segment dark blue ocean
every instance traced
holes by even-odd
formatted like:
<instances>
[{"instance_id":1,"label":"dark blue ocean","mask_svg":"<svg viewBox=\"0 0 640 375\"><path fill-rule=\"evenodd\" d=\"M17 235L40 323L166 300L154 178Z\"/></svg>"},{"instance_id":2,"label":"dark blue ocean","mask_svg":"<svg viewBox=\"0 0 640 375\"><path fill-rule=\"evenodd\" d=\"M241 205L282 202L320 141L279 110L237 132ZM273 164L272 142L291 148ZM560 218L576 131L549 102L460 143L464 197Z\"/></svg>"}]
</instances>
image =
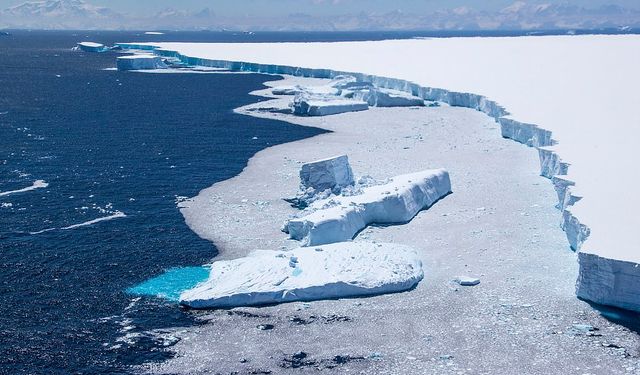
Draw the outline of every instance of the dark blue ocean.
<instances>
[{"instance_id":1,"label":"dark blue ocean","mask_svg":"<svg viewBox=\"0 0 640 375\"><path fill-rule=\"evenodd\" d=\"M16 32L0 39L0 283L0 373L84 373L127 372L127 366L166 358L169 353L159 350L174 343L173 338L148 332L152 330L193 324L192 314L179 308L174 302L130 295L125 290L174 267L198 266L210 261L217 253L212 243L199 238L188 228L176 206L176 196L195 196L200 190L239 173L253 154L268 146L316 135L318 130L233 114L232 109L259 100L247 94L275 77L255 74L146 74L102 70L115 66L115 53L92 54L70 51L77 41L88 39L110 44L116 41L137 39L135 34L81 35L69 32ZM46 180L48 187L20 193L1 194L31 186L35 180ZM63 230L92 220L122 214L127 216Z\"/></svg>"},{"instance_id":2,"label":"dark blue ocean","mask_svg":"<svg viewBox=\"0 0 640 375\"><path fill-rule=\"evenodd\" d=\"M127 290L175 268L192 270L216 257L215 246L197 237L186 225L176 206L177 197L194 196L202 189L239 173L253 154L272 145L317 135L319 130L234 114L232 109L261 99L247 95L275 77L256 74L143 74L103 70L115 66L116 53L91 54L70 50L78 41L95 41L110 45L116 42L151 41L206 41L239 42L371 40L420 36L523 35L517 32L455 33L269 33L193 32L151 36L133 32L42 32L12 31L10 36L0 36L0 304L0 374L129 373L133 365L166 359L175 340L161 329L196 324L193 313L182 309L170 300L132 295ZM49 186L19 193L7 193L26 188L41 179Z\"/></svg>"}]
</instances>

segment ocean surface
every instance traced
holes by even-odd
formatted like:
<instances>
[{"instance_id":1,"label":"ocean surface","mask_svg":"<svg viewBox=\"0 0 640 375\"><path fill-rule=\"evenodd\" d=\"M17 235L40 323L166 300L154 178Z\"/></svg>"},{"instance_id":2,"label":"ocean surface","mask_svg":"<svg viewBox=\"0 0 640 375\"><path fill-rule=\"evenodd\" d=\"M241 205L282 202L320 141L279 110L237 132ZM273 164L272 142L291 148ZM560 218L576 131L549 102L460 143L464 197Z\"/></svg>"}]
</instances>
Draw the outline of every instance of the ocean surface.
<instances>
[{"instance_id":1,"label":"ocean surface","mask_svg":"<svg viewBox=\"0 0 640 375\"><path fill-rule=\"evenodd\" d=\"M0 374L129 373L134 365L167 359L176 340L166 329L197 324L193 313L177 307L175 293L168 292L162 299L143 295L170 285L188 288L193 278L207 275L202 267L217 255L214 245L196 236L185 224L175 202L195 195L202 189L239 173L253 154L269 146L317 135L320 130L233 114L232 109L261 99L247 95L275 77L256 74L145 74L114 71L116 52L93 54L70 50L78 41L94 41L110 45L116 42L155 41L253 42L371 40L419 37L526 35L522 32L452 33L271 33L189 32L148 35L137 32L44 32L12 31L10 36L0 36L0 302L5 309L0 316Z\"/></svg>"},{"instance_id":2,"label":"ocean surface","mask_svg":"<svg viewBox=\"0 0 640 375\"><path fill-rule=\"evenodd\" d=\"M37 373L126 373L131 365L160 360L171 354L161 350L176 341L161 329L194 324L192 314L179 308L174 300L134 296L127 290L172 269L193 270L213 259L217 251L210 242L200 239L186 226L175 200L196 195L200 190L239 173L253 153L272 145L315 135L321 131L234 114L233 109L260 99L247 95L273 76L253 74L144 74L103 70L115 66L116 53L93 54L71 51L76 42L87 36L69 32L13 32L11 37L0 37L0 301L4 309L0 317L0 374ZM136 34L88 35L105 43L136 39ZM11 193L31 186L40 179L37 189Z\"/></svg>"}]
</instances>

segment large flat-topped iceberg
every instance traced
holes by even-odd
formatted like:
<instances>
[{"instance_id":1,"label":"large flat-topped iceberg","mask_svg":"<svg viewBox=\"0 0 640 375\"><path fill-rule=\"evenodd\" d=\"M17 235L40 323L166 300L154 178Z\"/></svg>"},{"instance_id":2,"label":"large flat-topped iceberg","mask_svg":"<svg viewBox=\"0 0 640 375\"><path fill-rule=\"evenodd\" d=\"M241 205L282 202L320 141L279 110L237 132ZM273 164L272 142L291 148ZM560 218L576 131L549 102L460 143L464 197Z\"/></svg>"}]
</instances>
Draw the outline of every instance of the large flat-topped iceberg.
<instances>
[{"instance_id":1,"label":"large flat-topped iceberg","mask_svg":"<svg viewBox=\"0 0 640 375\"><path fill-rule=\"evenodd\" d=\"M415 286L423 277L422 263L415 251L405 246L393 244L354 242L348 242L313 248L300 248L290 251L257 251L246 257L228 261L213 262L209 279L190 290L183 292L180 297L180 303L193 308L228 308L240 306L252 306L287 302L364 296L405 291Z\"/></svg>"},{"instance_id":2,"label":"large flat-topped iceberg","mask_svg":"<svg viewBox=\"0 0 640 375\"><path fill-rule=\"evenodd\" d=\"M334 75L357 72L383 87L405 91L423 98L479 109L495 117L506 115L501 106L510 112L508 119L516 122L502 121L503 130L514 134L515 140L535 146L545 146L543 172L548 178L557 172L566 173L569 165L572 178L580 190L582 199L571 207L568 224L582 224L591 227L590 236L581 249L581 274L586 276L587 255L639 264L640 255L635 242L636 212L640 212L640 198L624 192L640 182L640 171L634 166L640 155L635 143L640 127L640 112L635 109L640 100L640 35L586 35L503 38L456 38L327 43L267 43L245 44L153 43L158 47L202 64L265 72L330 78ZM640 289L640 267L635 267L633 273L625 273L626 287ZM623 307L629 305L618 300L614 292L597 301ZM546 137L552 135L538 130L550 130L558 145L550 145ZM579 293L590 287L580 277ZM620 275L620 267L610 267L611 275ZM509 126L525 124L522 129Z\"/></svg>"},{"instance_id":3,"label":"large flat-topped iceberg","mask_svg":"<svg viewBox=\"0 0 640 375\"><path fill-rule=\"evenodd\" d=\"M312 212L304 217L289 220L285 225L285 229L292 239L300 240L305 246L312 246L351 240L356 234L370 224L392 224L408 222L420 211L430 206L451 192L451 185L448 172L443 169L437 169L408 174L395 177L388 183L364 188L361 194L352 196L338 196L316 201L307 210Z\"/></svg>"}]
</instances>

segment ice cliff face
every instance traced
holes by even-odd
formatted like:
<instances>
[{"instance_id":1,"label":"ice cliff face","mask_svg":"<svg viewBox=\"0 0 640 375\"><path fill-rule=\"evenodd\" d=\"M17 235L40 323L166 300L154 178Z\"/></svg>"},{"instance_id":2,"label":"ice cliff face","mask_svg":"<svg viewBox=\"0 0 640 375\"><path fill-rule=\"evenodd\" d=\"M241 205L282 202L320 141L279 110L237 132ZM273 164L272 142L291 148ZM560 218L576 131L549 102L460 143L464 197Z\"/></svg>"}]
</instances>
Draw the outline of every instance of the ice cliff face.
<instances>
[{"instance_id":1,"label":"ice cliff face","mask_svg":"<svg viewBox=\"0 0 640 375\"><path fill-rule=\"evenodd\" d=\"M314 202L309 208L310 214L299 218L289 220L285 227L291 238L300 241L306 246L312 246L352 240L356 234L367 226L374 223L383 224L405 223L412 219L418 212L430 206L451 192L451 185L448 172L442 169L414 173L395 177L387 184L374 186L363 189L362 194L351 196L338 196Z\"/></svg>"},{"instance_id":2,"label":"ice cliff face","mask_svg":"<svg viewBox=\"0 0 640 375\"><path fill-rule=\"evenodd\" d=\"M117 58L117 69L121 71L134 70L166 69L167 65L163 62L161 57L152 55L132 55L130 56L122 56Z\"/></svg>"},{"instance_id":3,"label":"ice cliff face","mask_svg":"<svg viewBox=\"0 0 640 375\"><path fill-rule=\"evenodd\" d=\"M257 251L247 257L228 261L218 261L213 264L209 279L192 289L183 292L180 298L180 304L194 308L228 308L240 306L252 306L287 302L365 296L409 290L423 278L422 263L414 250L403 245L347 242L313 248L300 248L289 251Z\"/></svg>"},{"instance_id":4,"label":"ice cliff face","mask_svg":"<svg viewBox=\"0 0 640 375\"><path fill-rule=\"evenodd\" d=\"M319 192L329 189L336 194L343 188L354 184L354 176L346 155L339 156L325 159L303 164L300 171L300 178L303 189L311 188Z\"/></svg>"}]
</instances>

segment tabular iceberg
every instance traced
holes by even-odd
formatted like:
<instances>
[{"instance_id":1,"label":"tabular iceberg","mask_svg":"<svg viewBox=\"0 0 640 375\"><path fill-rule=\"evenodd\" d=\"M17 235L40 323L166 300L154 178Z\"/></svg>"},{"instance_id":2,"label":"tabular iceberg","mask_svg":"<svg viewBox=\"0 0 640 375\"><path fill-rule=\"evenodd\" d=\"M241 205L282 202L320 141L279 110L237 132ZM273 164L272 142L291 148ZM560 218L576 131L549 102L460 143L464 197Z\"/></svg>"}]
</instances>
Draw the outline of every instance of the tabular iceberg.
<instances>
[{"instance_id":1,"label":"tabular iceberg","mask_svg":"<svg viewBox=\"0 0 640 375\"><path fill-rule=\"evenodd\" d=\"M163 61L161 57L152 55L131 55L129 56L122 56L117 58L117 69L121 71L134 70L164 69L168 67Z\"/></svg>"},{"instance_id":2,"label":"tabular iceberg","mask_svg":"<svg viewBox=\"0 0 640 375\"><path fill-rule=\"evenodd\" d=\"M108 50L109 48L102 44L93 42L79 42L81 43L77 43L78 48L83 51L86 52L104 52Z\"/></svg>"},{"instance_id":3,"label":"tabular iceberg","mask_svg":"<svg viewBox=\"0 0 640 375\"><path fill-rule=\"evenodd\" d=\"M302 241L303 245L311 246L351 240L361 230L373 223L383 224L404 223L409 221L421 210L427 208L452 191L448 172L443 169L437 169L408 174L395 177L387 184L364 188L362 194L353 196L340 196L314 202L308 209L311 213L303 217L289 220L285 225L284 230L289 233L290 238Z\"/></svg>"},{"instance_id":4,"label":"tabular iceberg","mask_svg":"<svg viewBox=\"0 0 640 375\"><path fill-rule=\"evenodd\" d=\"M180 304L194 308L229 308L241 306L252 306L288 302L363 296L399 292L411 289L423 278L422 263L414 249L402 245L347 242L315 248L298 248L291 251L257 251L246 257L228 261L213 262L209 279L193 288L182 293L180 297Z\"/></svg>"},{"instance_id":5,"label":"tabular iceberg","mask_svg":"<svg viewBox=\"0 0 640 375\"><path fill-rule=\"evenodd\" d=\"M341 113L367 110L369 106L366 102L363 101L347 99L339 97L321 96L314 96L304 93L300 94L296 94L292 106L293 114L301 116L323 116L337 114Z\"/></svg>"}]
</instances>

